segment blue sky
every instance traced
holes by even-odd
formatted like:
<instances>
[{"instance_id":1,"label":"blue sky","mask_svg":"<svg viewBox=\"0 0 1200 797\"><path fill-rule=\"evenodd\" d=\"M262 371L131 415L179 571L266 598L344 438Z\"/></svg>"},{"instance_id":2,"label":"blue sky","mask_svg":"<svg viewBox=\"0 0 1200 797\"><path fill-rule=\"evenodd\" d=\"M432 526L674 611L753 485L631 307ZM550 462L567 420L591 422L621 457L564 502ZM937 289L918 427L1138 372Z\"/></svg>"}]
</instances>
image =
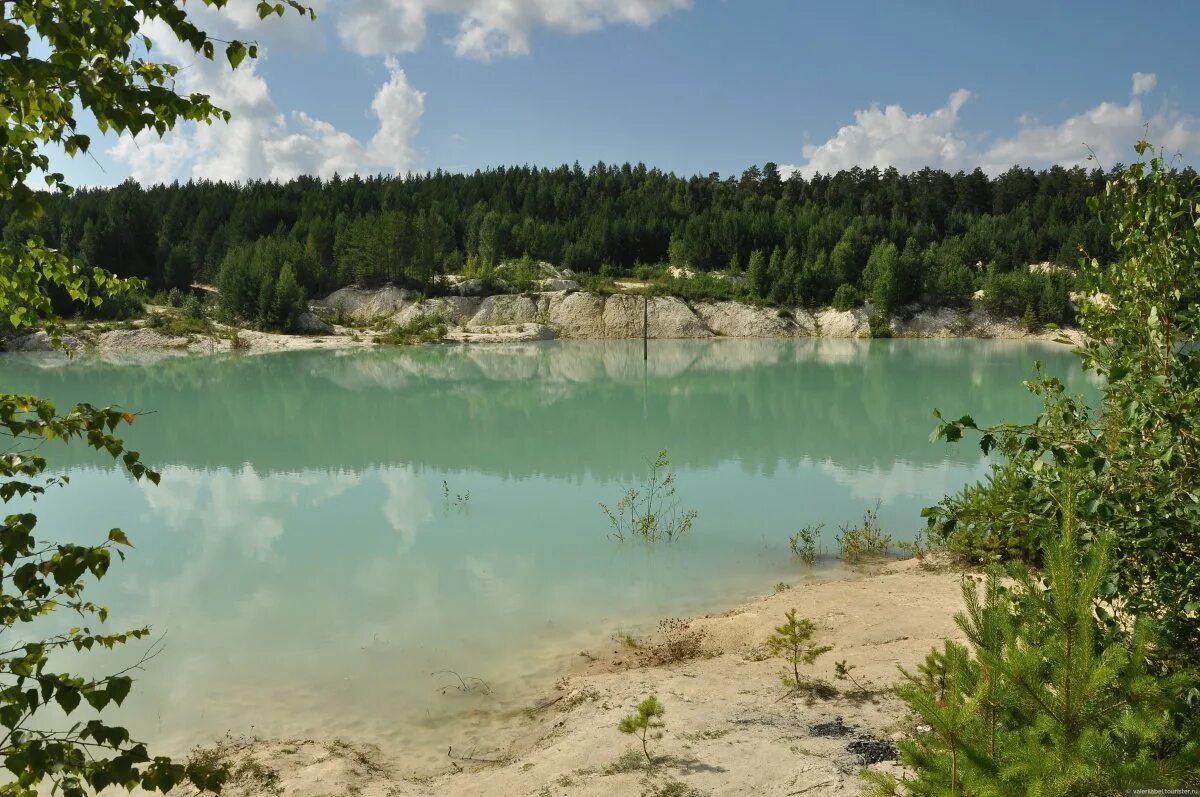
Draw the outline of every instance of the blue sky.
<instances>
[{"instance_id":1,"label":"blue sky","mask_svg":"<svg viewBox=\"0 0 1200 797\"><path fill-rule=\"evenodd\" d=\"M319 20L253 23L252 0L233 0L230 11L200 17L215 33L259 40L265 57L235 72L202 62L177 44L159 38L155 53L186 66L183 88L207 92L236 115L233 126L207 129L184 126L163 139L96 140L92 159L58 163L76 183L113 184L131 175L145 182L176 178L286 178L299 173L400 172L440 168L459 171L504 164L643 162L680 173L735 173L770 160L810 173L858 165L1002 169L1012 164L1080 163L1090 143L1106 164L1131 158L1131 145L1147 123L1152 137L1193 157L1200 149L1200 50L1194 46L1200 3L1159 2L1142 10L1129 2L840 2L831 4L754 0L317 0Z\"/></svg>"}]
</instances>

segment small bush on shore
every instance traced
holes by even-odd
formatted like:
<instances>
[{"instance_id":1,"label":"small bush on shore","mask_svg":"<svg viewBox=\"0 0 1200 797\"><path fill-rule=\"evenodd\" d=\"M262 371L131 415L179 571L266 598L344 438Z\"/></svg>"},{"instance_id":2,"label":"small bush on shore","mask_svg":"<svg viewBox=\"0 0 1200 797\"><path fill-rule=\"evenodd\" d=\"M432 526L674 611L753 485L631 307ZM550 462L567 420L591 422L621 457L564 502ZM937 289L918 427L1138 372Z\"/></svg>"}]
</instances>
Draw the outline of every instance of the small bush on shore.
<instances>
[{"instance_id":1,"label":"small bush on shore","mask_svg":"<svg viewBox=\"0 0 1200 797\"><path fill-rule=\"evenodd\" d=\"M1040 577L1018 567L1009 572L1017 584L1011 591L1002 586L999 571L991 571L980 590L974 583L963 583L965 610L956 619L969 644L949 643L931 653L915 673L904 671L905 681L896 691L931 731L900 743L901 761L916 773L902 778L876 773L863 773L881 795L1001 795L1038 794L1053 796L1132 793L1139 786L1179 787L1200 785L1200 738L1172 718L1175 696L1196 683L1189 676L1156 677L1148 661L1158 642L1152 626L1139 617L1127 638L1111 636L1097 609L1100 587L1108 576L1112 537L1105 535L1081 553L1069 509L1058 545L1047 553L1047 567Z\"/></svg>"},{"instance_id":2,"label":"small bush on shore","mask_svg":"<svg viewBox=\"0 0 1200 797\"><path fill-rule=\"evenodd\" d=\"M658 700L656 696L652 695L642 701L638 706L636 712L621 719L618 728L621 733L635 736L641 743L643 752L648 763L653 766L654 760L649 751L649 741L661 739L664 735L665 723L663 719L665 708Z\"/></svg>"},{"instance_id":3,"label":"small bush on shore","mask_svg":"<svg viewBox=\"0 0 1200 797\"><path fill-rule=\"evenodd\" d=\"M447 329L445 321L440 315L427 315L416 318L405 324L395 326L383 334L374 338L377 343L388 345L414 345L439 341L445 336Z\"/></svg>"},{"instance_id":4,"label":"small bush on shore","mask_svg":"<svg viewBox=\"0 0 1200 797\"><path fill-rule=\"evenodd\" d=\"M704 656L704 642L707 635L702 629L694 629L688 621L675 618L668 618L658 622L659 640L642 646L636 653L643 664L651 666L662 666L696 659Z\"/></svg>"},{"instance_id":5,"label":"small bush on shore","mask_svg":"<svg viewBox=\"0 0 1200 797\"><path fill-rule=\"evenodd\" d=\"M835 539L838 546L838 557L849 564L857 564L865 559L885 556L892 547L892 537L883 532L878 522L878 506L864 513L862 523L858 526L842 525Z\"/></svg>"},{"instance_id":6,"label":"small bush on shore","mask_svg":"<svg viewBox=\"0 0 1200 797\"><path fill-rule=\"evenodd\" d=\"M970 416L940 421L933 438L954 442L977 431L983 453L1003 456L987 478L925 511L933 538L970 561L1007 560L1015 588L1003 587L998 569L992 569L981 590L963 587L968 611L957 618L969 645L950 643L932 653L898 691L931 730L902 745L902 761L913 773L902 778L869 774L878 793L928 796L1041 794L1047 797L1192 790L1200 784L1200 570L1198 566L1200 446L1195 430L1200 413L1200 304L1196 252L1200 250L1200 224L1195 199L1200 179L1179 171L1146 142L1138 142L1138 162L1116 173L1089 206L1111 224L1116 259L1082 258L1080 293L1105 299L1082 302L1079 311L1084 340L1075 353L1104 382L1098 408L1066 394L1062 381L1039 373L1025 385L1044 402L1035 422L979 427ZM1037 577L1025 569L1028 564L1045 568Z\"/></svg>"},{"instance_id":7,"label":"small bush on shore","mask_svg":"<svg viewBox=\"0 0 1200 797\"><path fill-rule=\"evenodd\" d=\"M837 310L842 311L855 310L861 303L861 297L851 284L845 283L841 283L835 292L832 301L832 307Z\"/></svg>"},{"instance_id":8,"label":"small bush on shore","mask_svg":"<svg viewBox=\"0 0 1200 797\"><path fill-rule=\"evenodd\" d=\"M148 320L148 327L169 336L178 337L207 334L213 331L212 323L203 317L197 318L177 315L172 312L161 312L151 314Z\"/></svg>"},{"instance_id":9,"label":"small bush on shore","mask_svg":"<svg viewBox=\"0 0 1200 797\"><path fill-rule=\"evenodd\" d=\"M783 659L791 668L780 677L788 691L785 697L803 691L812 691L819 685L800 674L801 665L811 666L819 656L832 650L832 646L820 646L813 643L812 639L815 633L815 626L812 621L806 618L798 618L795 608L787 610L785 622L777 627L767 642L771 654Z\"/></svg>"}]
</instances>

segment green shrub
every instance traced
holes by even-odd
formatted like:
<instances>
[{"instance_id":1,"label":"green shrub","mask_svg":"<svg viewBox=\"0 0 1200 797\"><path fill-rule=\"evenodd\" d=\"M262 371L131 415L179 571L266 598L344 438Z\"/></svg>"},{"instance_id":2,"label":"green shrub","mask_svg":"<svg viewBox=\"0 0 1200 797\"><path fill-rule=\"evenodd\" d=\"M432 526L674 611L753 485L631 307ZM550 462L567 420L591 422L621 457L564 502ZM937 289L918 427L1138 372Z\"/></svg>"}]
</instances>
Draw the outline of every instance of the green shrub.
<instances>
[{"instance_id":1,"label":"green shrub","mask_svg":"<svg viewBox=\"0 0 1200 797\"><path fill-rule=\"evenodd\" d=\"M1191 222L1197 179L1181 180L1156 152L1151 160L1130 166L1110 179L1104 202L1091 203L1113 230L1117 261L1086 260L1080 274L1082 294L1107 296L1107 301L1082 302L1079 319L1086 339L1077 351L1084 366L1104 381L1097 408L1067 394L1061 380L1039 373L1026 386L1043 401L1041 412L1033 423L978 427L970 416L940 422L934 436L954 443L969 431L979 432L982 452L1001 455L985 482L967 488L925 511L932 539L973 561L1014 557L1038 564L1059 535L1055 515L1068 484L1079 493L1076 522L1085 541L1107 532L1113 534L1112 573L1102 592L1119 614L1119 625L1129 628L1136 617L1158 618L1163 647L1155 652L1164 672L1200 666L1200 493L1200 436L1200 349L1195 345L1200 324L1200 271L1195 268L1195 253L1200 250L1200 230Z\"/></svg>"},{"instance_id":2,"label":"green shrub","mask_svg":"<svg viewBox=\"0 0 1200 797\"><path fill-rule=\"evenodd\" d=\"M505 262L497 271L497 275L508 285L510 290L520 293L532 291L537 287L537 282L542 276L539 262L526 255L523 257Z\"/></svg>"},{"instance_id":3,"label":"green shrub","mask_svg":"<svg viewBox=\"0 0 1200 797\"><path fill-rule=\"evenodd\" d=\"M708 272L698 272L691 278L666 277L656 282L650 291L655 295L675 296L690 301L717 301L738 299L742 297L737 281L729 279L720 279Z\"/></svg>"},{"instance_id":4,"label":"green shrub","mask_svg":"<svg viewBox=\"0 0 1200 797\"><path fill-rule=\"evenodd\" d=\"M812 691L820 686L800 674L800 665L811 666L819 656L832 650L832 646L818 646L811 641L815 633L815 626L812 621L806 618L798 618L795 608L788 610L785 615L785 622L776 628L767 641L768 648L772 655L782 658L789 668L780 678L788 691L788 696L800 691Z\"/></svg>"},{"instance_id":5,"label":"green shrub","mask_svg":"<svg viewBox=\"0 0 1200 797\"><path fill-rule=\"evenodd\" d=\"M818 552L818 544L821 532L824 526L823 524L804 526L789 538L789 545L793 555L806 565L814 565Z\"/></svg>"},{"instance_id":6,"label":"green shrub","mask_svg":"<svg viewBox=\"0 0 1200 797\"><path fill-rule=\"evenodd\" d=\"M885 556L892 547L892 536L883 533L877 519L878 507L864 511L863 520L859 526L844 525L840 527L835 539L838 546L838 557L848 563L856 564L868 558Z\"/></svg>"},{"instance_id":7,"label":"green shrub","mask_svg":"<svg viewBox=\"0 0 1200 797\"><path fill-rule=\"evenodd\" d=\"M628 538L637 538L647 542L656 542L663 539L671 542L689 532L698 516L695 510L680 511L679 500L676 494L676 473L672 470L667 450L662 450L648 465L648 475L642 487L628 489L612 510L601 502L600 506L612 528L611 537L622 542Z\"/></svg>"},{"instance_id":8,"label":"green shrub","mask_svg":"<svg viewBox=\"0 0 1200 797\"><path fill-rule=\"evenodd\" d=\"M833 296L832 305L834 309L841 311L846 311L858 308L861 304L861 297L854 287L847 283L842 283L838 287Z\"/></svg>"},{"instance_id":9,"label":"green shrub","mask_svg":"<svg viewBox=\"0 0 1200 797\"><path fill-rule=\"evenodd\" d=\"M439 341L446 335L447 327L444 318L439 315L422 315L407 323L395 325L385 333L375 337L375 342L387 345L415 345Z\"/></svg>"},{"instance_id":10,"label":"green shrub","mask_svg":"<svg viewBox=\"0 0 1200 797\"><path fill-rule=\"evenodd\" d=\"M196 295L192 294L181 302L180 307L183 315L189 319L198 320L204 318L204 304L202 299Z\"/></svg>"},{"instance_id":11,"label":"green shrub","mask_svg":"<svg viewBox=\"0 0 1200 797\"><path fill-rule=\"evenodd\" d=\"M649 751L648 741L662 739L666 722L662 719L665 713L665 709L656 696L650 695L638 705L636 712L621 719L618 728L621 733L635 736L641 742L644 755L648 763L653 765L654 761Z\"/></svg>"},{"instance_id":12,"label":"green shrub","mask_svg":"<svg viewBox=\"0 0 1200 797\"><path fill-rule=\"evenodd\" d=\"M932 652L915 673L906 671L897 692L929 730L900 743L901 760L914 774L901 777L864 771L878 794L939 795L1121 795L1150 784L1159 789L1200 785L1200 728L1193 713L1181 723L1176 718L1177 696L1190 684L1183 676L1157 677L1149 663L1157 642L1147 618L1137 618L1127 635L1112 635L1098 613L1101 586L1109 576L1110 535L1101 535L1086 554L1080 554L1069 508L1057 544L1047 551L1045 572L1039 576L1017 567L1010 572L1016 583L1012 590L1003 586L998 571L992 570L980 588L964 582L965 612L956 617L968 645L949 642Z\"/></svg>"},{"instance_id":13,"label":"green shrub","mask_svg":"<svg viewBox=\"0 0 1200 797\"><path fill-rule=\"evenodd\" d=\"M149 315L147 326L165 335L176 337L188 337L207 334L213 332L213 326L206 318L193 318L177 315L172 312L159 312Z\"/></svg>"},{"instance_id":14,"label":"green shrub","mask_svg":"<svg viewBox=\"0 0 1200 797\"><path fill-rule=\"evenodd\" d=\"M984 294L983 305L988 312L997 317L1021 318L1027 329L1034 330L1042 323L1049 322L1060 324L1070 319L1069 294L1074 286L1075 279L1073 274L1063 271L1045 273L1022 270L999 272L993 269L988 272L983 285Z\"/></svg>"},{"instance_id":15,"label":"green shrub","mask_svg":"<svg viewBox=\"0 0 1200 797\"><path fill-rule=\"evenodd\" d=\"M136 291L131 291L116 294L108 298L98 307L91 305L84 305L81 314L84 318L95 320L121 321L139 318L145 313L146 295Z\"/></svg>"}]
</instances>

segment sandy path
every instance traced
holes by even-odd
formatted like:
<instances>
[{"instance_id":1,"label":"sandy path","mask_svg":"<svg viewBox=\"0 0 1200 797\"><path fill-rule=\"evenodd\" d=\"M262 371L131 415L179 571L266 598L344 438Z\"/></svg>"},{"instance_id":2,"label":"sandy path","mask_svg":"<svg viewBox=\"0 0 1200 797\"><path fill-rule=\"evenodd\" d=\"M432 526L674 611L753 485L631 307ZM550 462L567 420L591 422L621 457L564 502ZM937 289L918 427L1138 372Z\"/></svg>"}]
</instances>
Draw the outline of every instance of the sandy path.
<instances>
[{"instance_id":1,"label":"sandy path","mask_svg":"<svg viewBox=\"0 0 1200 797\"><path fill-rule=\"evenodd\" d=\"M683 638L698 633L703 656L666 665L648 664L655 656L655 639L640 640L638 649L619 642L581 657L578 670L547 693L545 709L512 719L510 732L456 746L446 774L420 778L406 772L403 760L391 759L368 747L307 740L230 742L219 751L237 773L226 795L280 794L311 797L355 794L370 797L409 795L741 795L858 795L861 760L846 747L856 736L833 738L814 735L810 726L840 717L863 732L884 740L912 732L910 719L886 688L897 679L896 664L914 667L934 645L959 636L952 615L961 607L960 576L950 570L931 571L911 560L883 565L868 577L847 573L827 581L790 588L727 612L693 620ZM835 696L782 699L781 661L766 657L765 640L791 607L817 624L817 641L835 648L819 660L812 674L839 688ZM666 736L652 748L659 760L651 770L635 765L635 757L618 758L637 743L617 731L618 720L653 692L666 706ZM853 674L871 690L866 694L834 678L834 662L844 660L857 667Z\"/></svg>"}]
</instances>

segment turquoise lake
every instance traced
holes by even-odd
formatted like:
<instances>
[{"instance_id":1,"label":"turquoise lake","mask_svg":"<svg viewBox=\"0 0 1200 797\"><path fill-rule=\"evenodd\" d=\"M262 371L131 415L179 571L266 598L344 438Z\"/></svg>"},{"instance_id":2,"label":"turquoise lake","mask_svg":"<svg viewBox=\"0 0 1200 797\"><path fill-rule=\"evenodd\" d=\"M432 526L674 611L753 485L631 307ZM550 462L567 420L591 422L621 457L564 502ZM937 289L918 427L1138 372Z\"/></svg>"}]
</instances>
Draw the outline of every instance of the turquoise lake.
<instances>
[{"instance_id":1,"label":"turquoise lake","mask_svg":"<svg viewBox=\"0 0 1200 797\"><path fill-rule=\"evenodd\" d=\"M123 712L135 735L178 751L229 732L289 737L346 737L373 742L413 763L436 762L449 743L485 735L487 724L547 693L578 651L618 631L648 628L661 618L718 609L812 575L790 560L786 538L803 524L825 523L827 538L879 501L881 522L897 539L910 539L923 524L919 510L986 472L974 440L955 446L929 443L933 407L984 422L1031 417L1039 405L1022 387L1038 359L1076 393L1096 390L1065 346L1002 341L651 341L649 363L642 362L641 342L582 342L113 360L10 354L0 359L0 389L146 412L125 436L163 474L160 487L136 483L80 446L42 448L71 484L39 501L40 530L49 538L91 540L120 525L137 547L91 595L112 608L112 627L152 624L164 648L144 672ZM665 448L676 470L681 507L700 513L690 537L668 546L613 542L601 508L645 477L646 462ZM491 695L439 691L454 679L441 669L487 680Z\"/></svg>"}]
</instances>

